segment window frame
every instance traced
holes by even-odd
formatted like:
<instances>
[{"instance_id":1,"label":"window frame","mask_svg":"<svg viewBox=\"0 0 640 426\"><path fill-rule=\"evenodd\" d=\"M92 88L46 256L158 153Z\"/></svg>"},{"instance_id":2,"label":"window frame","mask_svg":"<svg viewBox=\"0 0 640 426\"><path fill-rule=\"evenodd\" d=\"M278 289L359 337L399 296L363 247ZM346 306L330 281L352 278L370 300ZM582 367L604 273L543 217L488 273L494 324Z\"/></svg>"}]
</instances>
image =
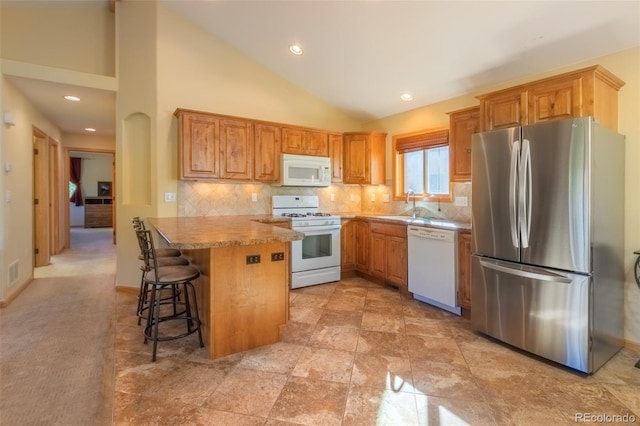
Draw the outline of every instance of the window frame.
<instances>
[{"instance_id":1,"label":"window frame","mask_svg":"<svg viewBox=\"0 0 640 426\"><path fill-rule=\"evenodd\" d=\"M393 135L392 140L392 177L393 201L405 201L407 196L404 190L404 152L398 151L398 145L401 145L409 139L414 140L418 140L423 137L427 139L428 135L445 131L448 133L449 127L441 127L437 128L408 133ZM450 164L449 169L449 189L447 194L430 194L426 192L415 194L416 200L446 202L453 202L453 191L452 170ZM431 146L425 144L423 147L415 149L425 149L448 146L449 150L449 160L451 163L451 145L448 135L446 144L439 144ZM425 185L425 191L427 188L426 176L423 176Z\"/></svg>"}]
</instances>

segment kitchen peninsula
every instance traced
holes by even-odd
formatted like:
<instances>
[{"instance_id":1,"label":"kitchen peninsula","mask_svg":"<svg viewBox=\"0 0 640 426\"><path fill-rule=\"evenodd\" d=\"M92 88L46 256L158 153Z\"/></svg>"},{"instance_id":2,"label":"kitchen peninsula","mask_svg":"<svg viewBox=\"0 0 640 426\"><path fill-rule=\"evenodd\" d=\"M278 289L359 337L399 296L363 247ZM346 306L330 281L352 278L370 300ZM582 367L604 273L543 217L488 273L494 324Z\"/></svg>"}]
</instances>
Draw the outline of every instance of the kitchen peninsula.
<instances>
[{"instance_id":1,"label":"kitchen peninsula","mask_svg":"<svg viewBox=\"0 0 640 426\"><path fill-rule=\"evenodd\" d=\"M195 283L205 343L210 358L216 358L280 341L280 327L285 325L288 319L290 276L290 241L303 239L304 234L286 229L289 225L289 220L268 215L244 216L147 218L168 246L180 249L202 273Z\"/></svg>"}]
</instances>

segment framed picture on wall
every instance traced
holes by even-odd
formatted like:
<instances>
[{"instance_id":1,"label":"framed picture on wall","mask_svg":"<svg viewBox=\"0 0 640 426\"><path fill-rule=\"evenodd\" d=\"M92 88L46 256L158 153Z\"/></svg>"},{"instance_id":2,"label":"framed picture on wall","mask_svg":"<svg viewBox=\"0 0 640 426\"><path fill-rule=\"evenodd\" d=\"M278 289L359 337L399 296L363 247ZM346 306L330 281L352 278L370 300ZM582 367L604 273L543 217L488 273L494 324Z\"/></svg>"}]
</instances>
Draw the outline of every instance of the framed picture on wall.
<instances>
[{"instance_id":1,"label":"framed picture on wall","mask_svg":"<svg viewBox=\"0 0 640 426\"><path fill-rule=\"evenodd\" d=\"M97 195L100 197L111 197L112 195L112 182L104 181L98 181L97 184L98 185L97 189Z\"/></svg>"}]
</instances>

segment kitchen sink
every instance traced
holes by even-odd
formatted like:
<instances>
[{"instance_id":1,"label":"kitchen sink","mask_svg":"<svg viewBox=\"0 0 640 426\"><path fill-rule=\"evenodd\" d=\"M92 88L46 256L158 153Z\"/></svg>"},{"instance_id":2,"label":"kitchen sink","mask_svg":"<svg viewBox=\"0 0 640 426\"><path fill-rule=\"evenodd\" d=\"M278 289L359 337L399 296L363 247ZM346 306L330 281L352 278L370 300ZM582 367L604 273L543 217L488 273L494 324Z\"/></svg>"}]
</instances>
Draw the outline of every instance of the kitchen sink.
<instances>
[{"instance_id":1,"label":"kitchen sink","mask_svg":"<svg viewBox=\"0 0 640 426\"><path fill-rule=\"evenodd\" d=\"M414 219L409 216L398 215L392 216L394 215L390 216L378 216L376 217L380 219L397 220L401 220L410 222L416 220L422 220L418 218Z\"/></svg>"},{"instance_id":2,"label":"kitchen sink","mask_svg":"<svg viewBox=\"0 0 640 426\"><path fill-rule=\"evenodd\" d=\"M409 216L399 215L390 215L388 216L377 216L377 218L384 219L402 221L406 223L413 224L450 228L455 229L459 228L459 225L454 222L443 220L427 218L413 218Z\"/></svg>"}]
</instances>

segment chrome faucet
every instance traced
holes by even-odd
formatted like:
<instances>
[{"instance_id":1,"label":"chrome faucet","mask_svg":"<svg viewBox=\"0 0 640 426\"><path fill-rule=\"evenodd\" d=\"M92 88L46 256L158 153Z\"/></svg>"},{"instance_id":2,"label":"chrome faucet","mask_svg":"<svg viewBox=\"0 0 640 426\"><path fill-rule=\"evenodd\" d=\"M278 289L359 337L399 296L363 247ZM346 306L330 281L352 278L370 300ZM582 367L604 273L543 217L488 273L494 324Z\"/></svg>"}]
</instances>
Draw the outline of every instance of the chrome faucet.
<instances>
[{"instance_id":1,"label":"chrome faucet","mask_svg":"<svg viewBox=\"0 0 640 426\"><path fill-rule=\"evenodd\" d=\"M415 193L412 189L408 189L407 192L406 204L408 204L410 196L411 198L412 196L413 201L412 218L414 219L416 218L416 214Z\"/></svg>"}]
</instances>

